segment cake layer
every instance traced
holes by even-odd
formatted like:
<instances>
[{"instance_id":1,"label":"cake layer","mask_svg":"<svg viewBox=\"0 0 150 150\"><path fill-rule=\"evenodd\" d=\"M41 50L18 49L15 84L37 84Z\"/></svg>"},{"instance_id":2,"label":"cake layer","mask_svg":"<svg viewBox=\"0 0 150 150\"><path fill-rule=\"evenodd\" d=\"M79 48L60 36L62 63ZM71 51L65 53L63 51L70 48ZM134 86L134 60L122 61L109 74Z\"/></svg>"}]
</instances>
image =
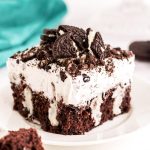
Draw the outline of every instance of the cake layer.
<instances>
[{"instance_id":1,"label":"cake layer","mask_svg":"<svg viewBox=\"0 0 150 150\"><path fill-rule=\"evenodd\" d=\"M18 131L9 131L9 133L7 135L0 139L0 150L44 150L43 145L42 147L41 139L38 135L36 131L37 130L31 129L21 129Z\"/></svg>"},{"instance_id":2,"label":"cake layer","mask_svg":"<svg viewBox=\"0 0 150 150\"><path fill-rule=\"evenodd\" d=\"M115 116L128 112L130 108L130 88L131 90L130 84L126 85L120 85L120 84L114 87L103 93L101 97L96 97L92 99L88 102L86 106L79 106L77 107L71 104L67 105L63 103L63 99L57 103L55 98L51 101L46 97L45 97L43 92L36 92L31 90L29 86L25 85L22 81L22 84L17 85L12 83L13 94L14 100L14 109L20 112L20 114L26 118L27 119L35 123L40 125L45 131L62 134L82 134L85 132L90 130L98 125L102 124L108 120L112 120ZM23 104L26 100L25 92L24 91L28 89L30 91L29 95L33 95L31 101L33 106L32 109L33 111L31 115L29 110L29 106ZM57 110L56 108L57 105Z\"/></svg>"}]
</instances>

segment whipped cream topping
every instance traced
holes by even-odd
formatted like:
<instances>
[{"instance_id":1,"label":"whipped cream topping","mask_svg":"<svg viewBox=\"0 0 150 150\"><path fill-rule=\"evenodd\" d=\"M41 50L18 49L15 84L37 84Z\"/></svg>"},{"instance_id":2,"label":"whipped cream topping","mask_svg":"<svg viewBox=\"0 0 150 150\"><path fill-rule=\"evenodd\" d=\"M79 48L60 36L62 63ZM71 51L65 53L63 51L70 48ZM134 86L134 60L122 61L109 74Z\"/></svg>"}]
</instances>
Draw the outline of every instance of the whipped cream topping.
<instances>
[{"instance_id":1,"label":"whipped cream topping","mask_svg":"<svg viewBox=\"0 0 150 150\"><path fill-rule=\"evenodd\" d=\"M62 96L64 103L68 104L72 104L76 106L81 105L86 105L86 102L95 97L101 93L106 91L118 84L123 82L124 83L129 82L127 81L132 80L132 77L134 69L134 57L130 57L132 58L128 59L121 60L115 59L112 60L115 67L113 72L110 77L104 66L96 68L92 70L82 70L81 74L76 77L71 76L65 71L64 67L60 67L55 64L51 64L51 68L47 73L44 69L40 69L35 65L29 65L31 64L35 64L36 60L32 60L29 62L24 63L20 62L18 65L14 59L10 59L8 62L9 76L12 83L18 84L21 82L20 75L21 73L25 78L26 84L34 91L39 92L43 91L45 96L49 98L49 99L53 99L54 95L52 83L53 83L55 87L56 101L60 101ZM67 77L63 83L62 79L61 81L60 72L62 69L65 73ZM90 79L90 81L86 82L83 81L83 74L86 74Z\"/></svg>"},{"instance_id":2,"label":"whipped cream topping","mask_svg":"<svg viewBox=\"0 0 150 150\"><path fill-rule=\"evenodd\" d=\"M122 98L125 96L125 92L126 88L130 85L130 81L129 83L125 83L124 85L118 85L115 90L112 96L112 98L116 99L115 100L113 106L113 113L116 115L121 113L121 111L120 107L122 102Z\"/></svg>"},{"instance_id":3,"label":"whipped cream topping","mask_svg":"<svg viewBox=\"0 0 150 150\"><path fill-rule=\"evenodd\" d=\"M30 88L28 87L27 86L24 90L24 95L25 101L22 102L24 107L27 108L28 108L29 112L29 116L31 116L33 114L33 110L32 97L32 92Z\"/></svg>"}]
</instances>

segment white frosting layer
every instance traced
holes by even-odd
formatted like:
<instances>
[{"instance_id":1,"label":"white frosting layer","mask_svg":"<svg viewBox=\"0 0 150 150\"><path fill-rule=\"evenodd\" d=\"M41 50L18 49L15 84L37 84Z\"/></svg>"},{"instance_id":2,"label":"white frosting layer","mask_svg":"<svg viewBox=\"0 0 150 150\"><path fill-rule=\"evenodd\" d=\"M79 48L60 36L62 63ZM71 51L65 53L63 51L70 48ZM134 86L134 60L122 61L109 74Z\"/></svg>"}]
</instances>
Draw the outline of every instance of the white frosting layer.
<instances>
[{"instance_id":1,"label":"white frosting layer","mask_svg":"<svg viewBox=\"0 0 150 150\"><path fill-rule=\"evenodd\" d=\"M10 81L18 85L21 81L20 76L21 73L25 78L26 84L34 91L39 92L43 91L45 97L49 98L50 101L56 97L56 101L60 101L63 97L63 101L66 105L71 104L75 106L86 106L88 101L94 98L96 99L92 103L96 102L98 105L91 104L92 111L92 115L95 121L95 125L99 124L101 114L99 110L100 106L102 102L102 93L114 87L119 84L129 83L132 78L133 73L134 69L134 57L131 58L120 60L113 58L113 62L115 67L113 72L111 75L106 72L105 67L106 66L98 67L90 71L86 70L82 70L80 75L76 77L72 77L66 72L67 77L63 83L60 77L60 70L64 70L64 67L59 67L55 64L51 64L51 68L48 72L44 70L37 67L37 60L32 60L25 63L21 62L18 65L14 59L9 59L8 66ZM53 103L49 109L49 119L52 125L58 125L58 121L56 119L57 103ZM122 98L122 93L120 88L113 95L116 100L114 104L114 110L115 114L121 113L119 108ZM90 77L90 81L84 83L82 74L85 74ZM32 108L30 100L26 100L26 106L27 106L32 114ZM26 99L30 99L30 96L25 96ZM23 92L26 93L28 92Z\"/></svg>"},{"instance_id":2,"label":"white frosting layer","mask_svg":"<svg viewBox=\"0 0 150 150\"><path fill-rule=\"evenodd\" d=\"M113 113L116 114L116 115L121 113L121 109L120 108L122 101L122 99L125 95L125 91L128 85L129 87L130 83L125 84L127 85L119 85L117 86L115 91L113 93L112 99L113 97L115 100L113 104Z\"/></svg>"},{"instance_id":3,"label":"white frosting layer","mask_svg":"<svg viewBox=\"0 0 150 150\"><path fill-rule=\"evenodd\" d=\"M58 126L59 123L58 122L56 118L57 116L57 103L55 100L54 102L50 104L49 115L48 117L53 127L54 126Z\"/></svg>"},{"instance_id":4,"label":"white frosting layer","mask_svg":"<svg viewBox=\"0 0 150 150\"><path fill-rule=\"evenodd\" d=\"M92 117L94 118L95 122L95 126L97 126L100 122L101 118L101 114L102 114L100 111L100 107L103 102L102 98L102 94L99 95L95 98L93 99L90 106L92 111Z\"/></svg>"},{"instance_id":5,"label":"white frosting layer","mask_svg":"<svg viewBox=\"0 0 150 150\"><path fill-rule=\"evenodd\" d=\"M23 106L27 108L28 108L30 117L33 113L33 109L32 98L32 92L29 87L26 87L24 90L24 95L25 101L23 101Z\"/></svg>"},{"instance_id":6,"label":"white frosting layer","mask_svg":"<svg viewBox=\"0 0 150 150\"><path fill-rule=\"evenodd\" d=\"M93 54L93 52L90 47L93 41L95 36L95 32L93 31L89 31L88 38L89 47L87 48L89 49L91 54Z\"/></svg>"}]
</instances>

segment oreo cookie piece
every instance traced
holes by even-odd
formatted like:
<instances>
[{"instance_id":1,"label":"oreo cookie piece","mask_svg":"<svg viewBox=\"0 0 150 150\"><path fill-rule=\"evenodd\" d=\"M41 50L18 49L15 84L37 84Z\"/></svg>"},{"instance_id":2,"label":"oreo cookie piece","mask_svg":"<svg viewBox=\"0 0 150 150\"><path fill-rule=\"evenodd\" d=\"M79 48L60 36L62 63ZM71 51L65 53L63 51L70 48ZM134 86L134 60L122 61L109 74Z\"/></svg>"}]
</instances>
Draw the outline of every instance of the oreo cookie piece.
<instances>
[{"instance_id":1,"label":"oreo cookie piece","mask_svg":"<svg viewBox=\"0 0 150 150\"><path fill-rule=\"evenodd\" d=\"M60 76L62 81L64 82L67 77L67 76L64 71L60 71Z\"/></svg>"},{"instance_id":2,"label":"oreo cookie piece","mask_svg":"<svg viewBox=\"0 0 150 150\"><path fill-rule=\"evenodd\" d=\"M40 60L45 60L50 57L47 51L43 50L40 50L36 55L37 59Z\"/></svg>"},{"instance_id":3,"label":"oreo cookie piece","mask_svg":"<svg viewBox=\"0 0 150 150\"><path fill-rule=\"evenodd\" d=\"M146 61L150 61L150 41L136 41L132 43L129 45L129 50L133 51L134 55L135 53L135 58L141 60Z\"/></svg>"},{"instance_id":4,"label":"oreo cookie piece","mask_svg":"<svg viewBox=\"0 0 150 150\"><path fill-rule=\"evenodd\" d=\"M87 37L86 32L82 29L77 27L65 25L61 25L60 27L59 25L58 31L60 34L62 30L65 34L67 32L71 33L71 36L74 41L81 50L88 47L87 42Z\"/></svg>"},{"instance_id":5,"label":"oreo cookie piece","mask_svg":"<svg viewBox=\"0 0 150 150\"><path fill-rule=\"evenodd\" d=\"M50 44L54 42L55 42L56 38L56 36L43 35L42 34L40 38L41 40L42 45L43 43L47 43L48 44L49 43Z\"/></svg>"},{"instance_id":6,"label":"oreo cookie piece","mask_svg":"<svg viewBox=\"0 0 150 150\"><path fill-rule=\"evenodd\" d=\"M105 47L104 44L103 40L99 32L96 32L95 36L92 42L90 47L94 54L97 58L102 58L102 54L104 50Z\"/></svg>"},{"instance_id":7,"label":"oreo cookie piece","mask_svg":"<svg viewBox=\"0 0 150 150\"><path fill-rule=\"evenodd\" d=\"M83 78L84 83L85 82L89 82L90 81L90 77L88 75L84 74L82 74Z\"/></svg>"},{"instance_id":8,"label":"oreo cookie piece","mask_svg":"<svg viewBox=\"0 0 150 150\"><path fill-rule=\"evenodd\" d=\"M29 50L25 50L21 55L21 59L23 62L27 62L27 61L32 59L35 58L36 58L37 48L35 47L33 47Z\"/></svg>"},{"instance_id":9,"label":"oreo cookie piece","mask_svg":"<svg viewBox=\"0 0 150 150\"><path fill-rule=\"evenodd\" d=\"M66 25L60 25L58 29L58 31L62 30L64 32L69 32L80 35L83 39L84 37L85 39L86 33L83 29L77 27Z\"/></svg>"},{"instance_id":10,"label":"oreo cookie piece","mask_svg":"<svg viewBox=\"0 0 150 150\"><path fill-rule=\"evenodd\" d=\"M71 38L71 35L69 33L65 33L67 34L64 34L58 37L56 41L54 42L53 46L53 50L52 52L54 59L61 58L72 58L77 57L77 49L75 45L75 44Z\"/></svg>"},{"instance_id":11,"label":"oreo cookie piece","mask_svg":"<svg viewBox=\"0 0 150 150\"><path fill-rule=\"evenodd\" d=\"M40 40L41 38L41 42L42 44L45 43L52 43L56 40L57 36L57 30L55 29L44 29L43 33L45 34L41 35Z\"/></svg>"},{"instance_id":12,"label":"oreo cookie piece","mask_svg":"<svg viewBox=\"0 0 150 150\"><path fill-rule=\"evenodd\" d=\"M43 33L50 36L57 36L57 30L55 29L45 29L44 28Z\"/></svg>"}]
</instances>

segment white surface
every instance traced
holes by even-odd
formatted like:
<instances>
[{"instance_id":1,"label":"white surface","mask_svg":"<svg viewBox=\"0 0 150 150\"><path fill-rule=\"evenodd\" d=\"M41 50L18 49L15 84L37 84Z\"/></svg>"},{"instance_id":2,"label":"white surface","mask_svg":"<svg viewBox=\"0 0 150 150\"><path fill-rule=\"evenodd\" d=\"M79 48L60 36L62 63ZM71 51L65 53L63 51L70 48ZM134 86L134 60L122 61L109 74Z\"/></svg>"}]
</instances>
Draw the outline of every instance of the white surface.
<instances>
[{"instance_id":1,"label":"white surface","mask_svg":"<svg viewBox=\"0 0 150 150\"><path fill-rule=\"evenodd\" d=\"M102 126L100 126L87 133L84 135L68 136L52 134L53 133L47 133L39 129L38 130L39 133L42 137L42 141L46 144L56 145L63 146L84 146L96 144L102 145L108 143L115 141L115 142L119 140L125 136L126 138L130 138L134 133L138 135L138 133L134 132L141 129L150 123L150 109L149 104L150 106L149 96L150 96L149 92L150 84L148 84L137 78L135 78L133 86L133 91L132 107L131 111L127 114L120 116L119 116L112 121L110 121L106 123ZM0 113L0 128L7 130L16 130L19 128L24 127L28 128L31 126L37 127L35 125L31 125L20 116L17 112L12 110L13 102L10 89L8 82L8 78L5 84L0 86L0 110L4 113ZM142 107L143 109L140 108Z\"/></svg>"},{"instance_id":2,"label":"white surface","mask_svg":"<svg viewBox=\"0 0 150 150\"><path fill-rule=\"evenodd\" d=\"M145 40L149 39L150 31L149 27L150 25L150 1L148 0L95 0L65 0L67 3L69 8L69 13L66 17L63 23L65 24L69 24L74 25L85 28L90 27L93 29L98 30L101 32L103 38L106 43L111 43L112 46L120 46L125 49L126 49L129 43L135 40ZM139 1L136 3L134 2Z\"/></svg>"}]
</instances>

